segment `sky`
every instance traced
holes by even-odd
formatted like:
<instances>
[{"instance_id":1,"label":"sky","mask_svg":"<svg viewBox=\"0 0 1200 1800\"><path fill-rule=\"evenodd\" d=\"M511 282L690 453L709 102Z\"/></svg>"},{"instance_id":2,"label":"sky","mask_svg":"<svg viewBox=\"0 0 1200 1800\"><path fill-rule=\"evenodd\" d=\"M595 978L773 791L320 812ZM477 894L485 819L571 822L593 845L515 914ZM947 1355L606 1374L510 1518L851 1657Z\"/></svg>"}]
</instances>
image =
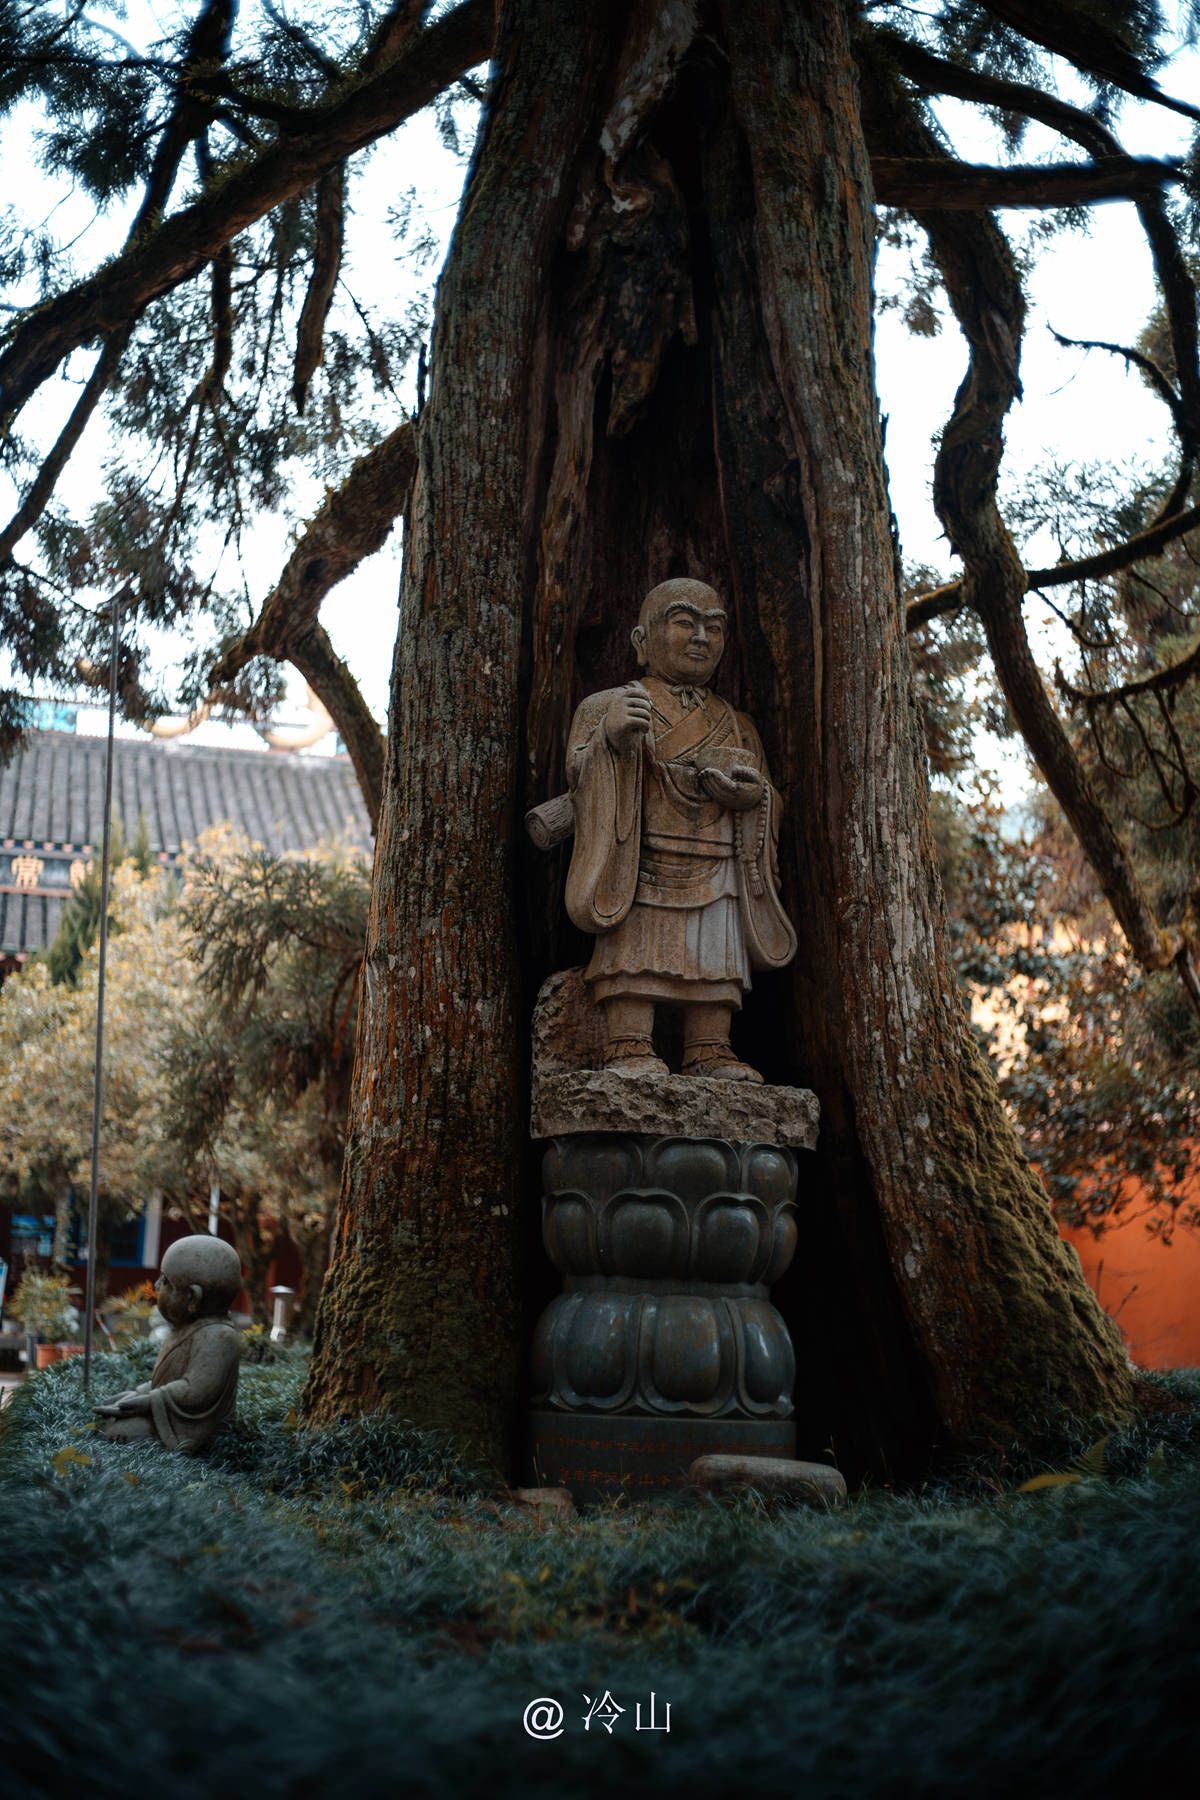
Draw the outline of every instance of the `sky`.
<instances>
[{"instance_id":1,"label":"sky","mask_svg":"<svg viewBox=\"0 0 1200 1800\"><path fill-rule=\"evenodd\" d=\"M1155 298L1150 262L1132 205L1118 202L1092 208L1088 230L1065 232L1042 248L1029 285L1031 305L1021 365L1026 398L1011 412L1006 430L1008 479L1024 476L1046 463L1099 460L1144 467L1160 461L1170 449L1165 410L1119 359L1098 351L1065 350L1054 342L1049 327L1068 336L1134 343ZM931 505L932 441L947 418L967 361L964 341L944 309L941 330L933 337L912 336L895 310L880 312L875 337L880 406L887 418L886 462L905 557L949 576L955 568ZM358 228L350 230L345 278L360 298L385 298L406 280L385 229L371 229L368 220L381 221L398 189L415 185L440 249L425 277L430 278L449 242L465 165L442 146L431 117L422 115L373 151L354 186ZM327 598L321 620L357 677L376 716L385 719L399 577L399 530L382 550ZM1188 122L1152 105L1128 104L1117 127L1131 153L1160 155L1180 153L1188 142ZM256 534L246 565L250 592L261 597L268 593L287 553L288 521L267 520ZM945 101L941 116L965 153L981 161L997 160L995 139L970 108ZM28 118L7 129L0 145L6 171L25 163L25 186L36 196ZM1165 89L1187 95L1200 89L1200 55L1188 50L1161 77ZM121 231L118 219L91 228L76 250L82 267L91 266ZM880 290L892 289L903 274L903 258L885 246L877 265ZM191 741L258 742L252 731L209 725ZM133 0L126 30L154 35L154 13L144 0ZM1047 610L1034 601L1028 617L1035 640L1055 646ZM304 718L304 684L295 677L280 716L297 723ZM1032 128L1021 154L1025 160L1059 147L1052 135ZM63 388L45 399L45 430L72 396ZM1027 216L1008 213L1001 221L1019 236L1027 229ZM80 729L102 729L103 713L100 709L80 717ZM1080 99L1068 70L1063 76L1062 97ZM94 434L90 447L93 470L103 447ZM1015 763L1004 776L1010 784L1025 779ZM86 460L71 477L77 483L88 480ZM988 752L1000 767L1006 760L994 744ZM415 398L411 370L405 400Z\"/></svg>"}]
</instances>

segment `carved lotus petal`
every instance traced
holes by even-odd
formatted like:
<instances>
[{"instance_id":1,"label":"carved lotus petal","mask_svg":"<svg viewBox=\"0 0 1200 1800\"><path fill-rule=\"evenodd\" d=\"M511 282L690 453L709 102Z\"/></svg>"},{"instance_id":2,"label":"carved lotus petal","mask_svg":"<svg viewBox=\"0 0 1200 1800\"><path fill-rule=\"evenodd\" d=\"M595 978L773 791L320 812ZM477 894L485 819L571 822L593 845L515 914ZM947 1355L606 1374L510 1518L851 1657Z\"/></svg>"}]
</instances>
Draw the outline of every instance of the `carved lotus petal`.
<instances>
[{"instance_id":1,"label":"carved lotus petal","mask_svg":"<svg viewBox=\"0 0 1200 1800\"><path fill-rule=\"evenodd\" d=\"M645 1185L667 1190L693 1206L711 1194L738 1188L740 1184L739 1158L733 1147L718 1140L688 1140L673 1138L658 1141L647 1153Z\"/></svg>"},{"instance_id":2,"label":"carved lotus petal","mask_svg":"<svg viewBox=\"0 0 1200 1800\"><path fill-rule=\"evenodd\" d=\"M552 1140L543 1160L543 1183L546 1194L575 1189L601 1200L622 1189L642 1187L642 1153L633 1138L606 1134L579 1134Z\"/></svg>"},{"instance_id":3,"label":"carved lotus petal","mask_svg":"<svg viewBox=\"0 0 1200 1800\"><path fill-rule=\"evenodd\" d=\"M556 1358L556 1370L562 1370L569 1385L582 1400L596 1404L618 1401L630 1385L636 1342L636 1321L628 1296L573 1295L578 1302L561 1331L561 1353Z\"/></svg>"},{"instance_id":4,"label":"carved lotus petal","mask_svg":"<svg viewBox=\"0 0 1200 1800\"><path fill-rule=\"evenodd\" d=\"M790 1265L796 1250L798 1233L794 1212L791 1206L778 1210L773 1223L771 1255L764 1271L756 1278L769 1286L778 1280Z\"/></svg>"},{"instance_id":5,"label":"carved lotus petal","mask_svg":"<svg viewBox=\"0 0 1200 1800\"><path fill-rule=\"evenodd\" d=\"M682 1276L687 1269L689 1230L688 1214L678 1199L670 1193L619 1193L602 1211L599 1234L600 1268L606 1274L651 1278L674 1275Z\"/></svg>"},{"instance_id":6,"label":"carved lotus petal","mask_svg":"<svg viewBox=\"0 0 1200 1800\"><path fill-rule=\"evenodd\" d=\"M707 1297L673 1295L658 1298L649 1371L658 1398L669 1405L707 1407L718 1401L732 1383L734 1358L728 1332L720 1306Z\"/></svg>"},{"instance_id":7,"label":"carved lotus petal","mask_svg":"<svg viewBox=\"0 0 1200 1800\"><path fill-rule=\"evenodd\" d=\"M745 1401L757 1406L774 1406L783 1402L790 1411L790 1400L795 1374L794 1352L779 1314L767 1302L744 1300L739 1303L743 1343L743 1380Z\"/></svg>"},{"instance_id":8,"label":"carved lotus petal","mask_svg":"<svg viewBox=\"0 0 1200 1800\"><path fill-rule=\"evenodd\" d=\"M735 1284L754 1282L761 1278L758 1271L767 1260L770 1244L770 1218L762 1204L747 1195L716 1195L698 1209L695 1224L691 1275L698 1280Z\"/></svg>"},{"instance_id":9,"label":"carved lotus petal","mask_svg":"<svg viewBox=\"0 0 1200 1800\"><path fill-rule=\"evenodd\" d=\"M572 1275L593 1273L598 1266L594 1209L585 1194L569 1191L554 1195L545 1208L543 1235L548 1254L561 1273Z\"/></svg>"},{"instance_id":10,"label":"carved lotus petal","mask_svg":"<svg viewBox=\"0 0 1200 1800\"><path fill-rule=\"evenodd\" d=\"M790 1201L794 1197L797 1169L797 1160L794 1152L770 1146L753 1145L744 1153L741 1186L771 1207Z\"/></svg>"}]
</instances>

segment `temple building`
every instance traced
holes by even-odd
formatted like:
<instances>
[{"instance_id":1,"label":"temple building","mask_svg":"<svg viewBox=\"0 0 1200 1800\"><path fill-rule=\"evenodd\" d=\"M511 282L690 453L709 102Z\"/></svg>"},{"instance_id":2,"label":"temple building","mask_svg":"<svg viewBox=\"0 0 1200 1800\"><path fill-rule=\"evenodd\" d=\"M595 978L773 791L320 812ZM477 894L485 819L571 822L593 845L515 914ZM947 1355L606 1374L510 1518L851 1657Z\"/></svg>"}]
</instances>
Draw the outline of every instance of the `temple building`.
<instances>
[{"instance_id":1,"label":"temple building","mask_svg":"<svg viewBox=\"0 0 1200 1800\"><path fill-rule=\"evenodd\" d=\"M165 870L179 862L185 846L210 827L227 825L274 853L303 852L333 838L370 852L373 840L368 815L348 756L302 756L273 750L233 749L149 736L114 740L113 810L130 840L144 818L152 854ZM53 941L67 900L102 847L106 738L60 730L30 730L26 744L0 772L0 980ZM151 1195L142 1212L113 1233L111 1256L113 1293L153 1275L165 1244L189 1228L165 1216L159 1196ZM9 1297L22 1266L45 1264L50 1258L54 1219L15 1212L0 1204L0 1272L7 1264ZM78 1245L68 1246L68 1263L80 1266ZM277 1270L279 1280L295 1279L290 1263Z\"/></svg>"},{"instance_id":2,"label":"temple building","mask_svg":"<svg viewBox=\"0 0 1200 1800\"><path fill-rule=\"evenodd\" d=\"M210 827L226 824L273 852L302 851L335 837L370 851L372 840L369 821L348 756L293 756L272 751L217 748L149 737L115 740L112 808L131 839L141 817L145 819L153 854L165 868L179 861L184 846ZM0 770L0 954L5 972L53 940L67 899L102 842L106 739L58 731L30 731L26 747Z\"/></svg>"}]
</instances>

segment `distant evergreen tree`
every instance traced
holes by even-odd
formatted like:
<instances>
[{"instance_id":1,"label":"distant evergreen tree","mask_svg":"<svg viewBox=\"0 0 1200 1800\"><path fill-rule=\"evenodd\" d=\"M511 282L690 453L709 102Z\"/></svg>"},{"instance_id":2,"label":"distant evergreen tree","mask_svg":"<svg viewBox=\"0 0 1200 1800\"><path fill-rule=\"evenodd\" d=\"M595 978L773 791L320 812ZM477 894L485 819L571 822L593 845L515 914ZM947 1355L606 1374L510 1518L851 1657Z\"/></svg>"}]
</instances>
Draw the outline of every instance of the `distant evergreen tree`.
<instances>
[{"instance_id":1,"label":"distant evergreen tree","mask_svg":"<svg viewBox=\"0 0 1200 1800\"><path fill-rule=\"evenodd\" d=\"M155 860L150 838L149 829L144 810L140 808L134 836L129 848L129 854L143 880L151 874L155 866Z\"/></svg>"},{"instance_id":2,"label":"distant evergreen tree","mask_svg":"<svg viewBox=\"0 0 1200 1800\"><path fill-rule=\"evenodd\" d=\"M55 937L44 953L44 959L54 983L76 986L80 964L98 936L100 920L102 867L99 859L94 857L88 865L83 880L73 892L63 911ZM113 870L129 857L143 879L153 871L155 864L144 810L140 810L132 845L127 842L124 826L119 816L114 814L110 848L110 863ZM110 930L118 929L110 910Z\"/></svg>"}]
</instances>

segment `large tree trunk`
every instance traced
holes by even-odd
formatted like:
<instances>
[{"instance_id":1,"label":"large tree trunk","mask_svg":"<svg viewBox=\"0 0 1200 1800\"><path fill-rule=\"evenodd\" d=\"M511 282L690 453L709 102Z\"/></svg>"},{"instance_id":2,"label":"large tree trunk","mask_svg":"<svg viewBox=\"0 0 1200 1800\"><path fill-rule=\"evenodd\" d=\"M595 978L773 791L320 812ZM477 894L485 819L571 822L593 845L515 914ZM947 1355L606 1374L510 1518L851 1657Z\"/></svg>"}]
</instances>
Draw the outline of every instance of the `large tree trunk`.
<instances>
[{"instance_id":1,"label":"large tree trunk","mask_svg":"<svg viewBox=\"0 0 1200 1800\"><path fill-rule=\"evenodd\" d=\"M515 914L520 662L540 453L531 433L542 374L534 365L534 345L582 149L564 121L572 105L588 115L607 51L606 6L556 7L516 0L502 9L490 112L439 293L430 396L417 425L417 472L409 513L374 885L365 956L346 1164L332 1259L323 1293L306 1404L310 1417L379 1406L452 1432L483 1462L504 1462L520 1359L520 1311L516 1265L521 1216L525 1073Z\"/></svg>"},{"instance_id":2,"label":"large tree trunk","mask_svg":"<svg viewBox=\"0 0 1200 1800\"><path fill-rule=\"evenodd\" d=\"M788 810L782 846L786 898L802 939L794 970L760 983L741 1022L768 1077L814 1086L824 1113L795 1272L776 1293L800 1350L799 1417L805 1451L833 1442L845 1468L907 1470L941 1442L1022 1436L1056 1412L1121 1412L1129 1389L1119 1342L1058 1236L969 1031L948 961L891 541L871 352L872 195L843 6L834 0L557 6L552 0L504 0L496 96L441 290L431 400L421 419L346 1178L307 1402L311 1416L376 1405L454 1430L500 1462L517 1390L520 1220L534 1213L536 1185L524 1138L525 1014L543 975L588 953L561 915L562 853L541 861L517 840L520 811L562 788L565 727L581 694L631 673L628 634L645 590L673 574L704 577L729 597L736 626L722 686L758 719Z\"/></svg>"}]
</instances>

